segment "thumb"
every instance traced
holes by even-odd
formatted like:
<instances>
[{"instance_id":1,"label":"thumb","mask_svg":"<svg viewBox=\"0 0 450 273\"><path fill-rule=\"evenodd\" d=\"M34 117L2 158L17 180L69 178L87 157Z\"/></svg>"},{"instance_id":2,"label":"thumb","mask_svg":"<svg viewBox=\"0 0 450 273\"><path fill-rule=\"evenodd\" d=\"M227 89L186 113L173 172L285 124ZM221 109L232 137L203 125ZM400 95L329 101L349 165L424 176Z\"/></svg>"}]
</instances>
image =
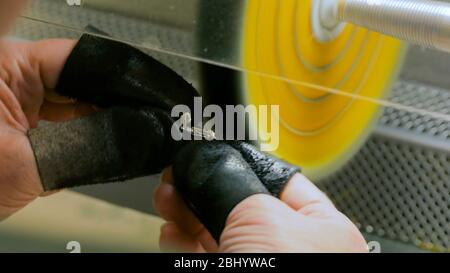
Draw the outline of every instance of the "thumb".
<instances>
[{"instance_id":1,"label":"thumb","mask_svg":"<svg viewBox=\"0 0 450 273\"><path fill-rule=\"evenodd\" d=\"M2 167L0 170L0 220L3 220L27 205L39 196L43 191L40 181L35 159L29 142L25 134L22 132L12 130L8 130L0 136L0 147L1 151L0 164Z\"/></svg>"},{"instance_id":2,"label":"thumb","mask_svg":"<svg viewBox=\"0 0 450 273\"><path fill-rule=\"evenodd\" d=\"M248 198L235 207L228 217L224 231L220 239L220 246L219 251L228 253L245 252L272 252L276 250L282 251L287 250L286 246L292 245L293 238L292 234L298 233L296 220L300 218L298 214L284 202L270 195L258 194L260 195L254 195Z\"/></svg>"},{"instance_id":3,"label":"thumb","mask_svg":"<svg viewBox=\"0 0 450 273\"><path fill-rule=\"evenodd\" d=\"M227 223L227 228L231 228L234 226L241 225L244 221L247 225L253 216L259 221L263 220L267 222L267 217L286 215L298 212L310 216L316 216L331 213L335 214L337 211L330 200L319 188L303 175L299 173L291 178L280 195L280 200L272 196L263 194L251 196L243 201L233 209L228 218Z\"/></svg>"},{"instance_id":4,"label":"thumb","mask_svg":"<svg viewBox=\"0 0 450 273\"><path fill-rule=\"evenodd\" d=\"M293 176L280 195L280 199L284 202L290 207L294 210L306 215L311 216L329 215L330 212L336 213L336 209L333 204L330 200L318 187L302 174L298 173Z\"/></svg>"},{"instance_id":5,"label":"thumb","mask_svg":"<svg viewBox=\"0 0 450 273\"><path fill-rule=\"evenodd\" d=\"M228 230L233 229L238 226L250 226L257 227L264 226L268 223L278 222L277 218L282 222L293 217L286 217L295 215L295 211L282 201L270 195L264 194L258 194L249 197L235 207L228 216L226 226L224 233Z\"/></svg>"}]
</instances>

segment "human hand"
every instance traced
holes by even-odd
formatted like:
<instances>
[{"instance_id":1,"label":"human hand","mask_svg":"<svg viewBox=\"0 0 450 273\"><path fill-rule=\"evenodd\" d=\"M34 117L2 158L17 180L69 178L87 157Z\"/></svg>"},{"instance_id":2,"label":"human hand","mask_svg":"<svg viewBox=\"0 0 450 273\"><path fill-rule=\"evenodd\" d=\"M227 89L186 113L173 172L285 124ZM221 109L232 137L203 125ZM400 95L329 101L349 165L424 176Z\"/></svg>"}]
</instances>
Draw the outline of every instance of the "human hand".
<instances>
[{"instance_id":1,"label":"human hand","mask_svg":"<svg viewBox=\"0 0 450 273\"><path fill-rule=\"evenodd\" d=\"M327 197L317 187L301 174L296 174L286 186L280 196L280 200L268 195L260 194L249 197L234 208L228 217L225 228L221 236L219 245L186 205L175 188L171 169L166 169L161 175L161 183L154 192L153 200L155 209L168 222L161 228L160 244L162 250L167 251L180 250L188 252L368 252L367 245L362 235L352 222L344 215L338 211Z\"/></svg>"},{"instance_id":2,"label":"human hand","mask_svg":"<svg viewBox=\"0 0 450 273\"><path fill-rule=\"evenodd\" d=\"M28 130L36 127L39 120L62 121L93 111L89 105L77 103L71 100L51 95L64 64L76 41L71 40L51 40L35 43L24 43L0 41L0 175L0 220L4 219L25 206L43 193L34 155L27 136Z\"/></svg>"},{"instance_id":3,"label":"human hand","mask_svg":"<svg viewBox=\"0 0 450 273\"><path fill-rule=\"evenodd\" d=\"M197 93L193 87L175 72L146 54L128 45L90 35L83 35L78 41L54 40L35 43L14 43L2 42L0 49L0 98L5 107L0 108L0 148L5 147L0 153L0 163L7 167L0 171L0 220L10 215L33 200L45 190L51 191L71 187L125 180L157 173L170 164L178 146L171 138L172 119L169 114L173 106L181 104L190 105ZM41 119L57 122L32 130ZM91 114L95 110L89 105L94 105L101 111ZM82 101L90 104L76 103ZM86 117L73 119L82 115Z\"/></svg>"}]
</instances>

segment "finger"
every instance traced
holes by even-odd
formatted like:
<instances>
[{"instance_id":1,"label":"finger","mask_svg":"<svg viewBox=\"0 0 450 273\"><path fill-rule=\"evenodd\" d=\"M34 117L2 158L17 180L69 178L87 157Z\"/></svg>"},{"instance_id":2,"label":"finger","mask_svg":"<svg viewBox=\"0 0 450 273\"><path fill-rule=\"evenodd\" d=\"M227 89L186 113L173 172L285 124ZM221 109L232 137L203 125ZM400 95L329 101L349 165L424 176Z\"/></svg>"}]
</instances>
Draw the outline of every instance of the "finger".
<instances>
[{"instance_id":1,"label":"finger","mask_svg":"<svg viewBox=\"0 0 450 273\"><path fill-rule=\"evenodd\" d=\"M55 122L61 122L69 120L95 112L94 107L86 103L79 102L67 104L68 103L56 103L48 101L45 101L41 108L40 113L40 119L43 120Z\"/></svg>"},{"instance_id":2,"label":"finger","mask_svg":"<svg viewBox=\"0 0 450 273\"><path fill-rule=\"evenodd\" d=\"M189 209L176 190L173 184L173 178L171 168L166 168L161 175L161 183L155 190L153 200L154 208L165 220L174 222L184 231L192 237L198 240L208 252L216 252L219 247L209 232L200 222L190 209Z\"/></svg>"},{"instance_id":3,"label":"finger","mask_svg":"<svg viewBox=\"0 0 450 273\"><path fill-rule=\"evenodd\" d=\"M48 197L58 193L62 191L63 190L53 190L55 191L50 191L42 193L40 196L41 197Z\"/></svg>"},{"instance_id":4,"label":"finger","mask_svg":"<svg viewBox=\"0 0 450 273\"><path fill-rule=\"evenodd\" d=\"M10 81L6 78L9 88L15 96L20 105L20 111L28 121L29 127L33 128L37 126L39 109L44 99L44 90L47 88L51 89L55 87L58 78L64 64L75 42L73 41L54 40L50 41L31 43L26 43L19 42L10 44L6 48L8 57L5 64L13 80ZM21 124L25 124L23 120Z\"/></svg>"},{"instance_id":5,"label":"finger","mask_svg":"<svg viewBox=\"0 0 450 273\"><path fill-rule=\"evenodd\" d=\"M0 182L0 221L1 221L20 209L27 205L43 192L43 188L40 182L39 175L37 168L36 163L29 141L23 133L12 130L3 130L0 134L0 145L1 149L0 166L2 166L1 175L3 179Z\"/></svg>"},{"instance_id":6,"label":"finger","mask_svg":"<svg viewBox=\"0 0 450 273\"><path fill-rule=\"evenodd\" d=\"M201 244L204 249L209 253L217 253L219 248L218 244L217 243L214 239L211 234L207 229L203 227L203 228L198 235L194 237L201 243Z\"/></svg>"},{"instance_id":7,"label":"finger","mask_svg":"<svg viewBox=\"0 0 450 273\"><path fill-rule=\"evenodd\" d=\"M303 175L299 173L293 176L293 177L285 188L280 196L281 200L286 203L292 208L297 211L301 210L310 206L319 204L328 208L334 208L334 206L328 197L316 186Z\"/></svg>"},{"instance_id":8,"label":"finger","mask_svg":"<svg viewBox=\"0 0 450 273\"><path fill-rule=\"evenodd\" d=\"M68 120L73 119L75 115L76 105L75 103L68 104L64 104L56 103L48 101L44 101L40 111L40 119L43 120L55 122L62 122Z\"/></svg>"},{"instance_id":9,"label":"finger","mask_svg":"<svg viewBox=\"0 0 450 273\"><path fill-rule=\"evenodd\" d=\"M188 207L177 192L171 181L173 181L170 169L165 169L162 174L160 185L155 190L153 196L153 204L155 209L165 220L177 223L182 229L186 230L189 234L194 235L198 234L203 228L203 226Z\"/></svg>"},{"instance_id":10,"label":"finger","mask_svg":"<svg viewBox=\"0 0 450 273\"><path fill-rule=\"evenodd\" d=\"M59 39L57 40L48 40L40 41L33 43L29 44L29 51L30 57L38 62L41 79L44 87L51 90L55 88L58 80L69 55L72 51L75 46L77 41L73 40L67 40Z\"/></svg>"},{"instance_id":11,"label":"finger","mask_svg":"<svg viewBox=\"0 0 450 273\"><path fill-rule=\"evenodd\" d=\"M161 229L160 240L160 247L163 252L175 252L182 251L189 252L202 253L206 252L200 243L200 242L185 232L174 223L170 222L163 225Z\"/></svg>"},{"instance_id":12,"label":"finger","mask_svg":"<svg viewBox=\"0 0 450 273\"><path fill-rule=\"evenodd\" d=\"M172 167L167 167L169 168L165 168L161 173L160 182L163 183L167 183L172 184L174 183L173 178L172 171Z\"/></svg>"},{"instance_id":13,"label":"finger","mask_svg":"<svg viewBox=\"0 0 450 273\"><path fill-rule=\"evenodd\" d=\"M27 59L26 65L20 66L19 70L14 72L18 76L20 80L17 86L16 95L21 104L22 108L28 119L32 128L37 126L39 110L44 100L44 90L48 89L53 90L68 56L72 49L75 45L75 41L67 40L47 40L43 41L30 43L18 43L17 47L22 50L23 58Z\"/></svg>"},{"instance_id":14,"label":"finger","mask_svg":"<svg viewBox=\"0 0 450 273\"><path fill-rule=\"evenodd\" d=\"M61 104L71 104L76 102L76 100L72 98L61 96L57 94L54 90L50 90L45 93L45 100L49 102Z\"/></svg>"},{"instance_id":15,"label":"finger","mask_svg":"<svg viewBox=\"0 0 450 273\"><path fill-rule=\"evenodd\" d=\"M94 106L88 103L80 102L79 101L76 105L74 116L76 118L94 113L95 112L99 110Z\"/></svg>"}]
</instances>

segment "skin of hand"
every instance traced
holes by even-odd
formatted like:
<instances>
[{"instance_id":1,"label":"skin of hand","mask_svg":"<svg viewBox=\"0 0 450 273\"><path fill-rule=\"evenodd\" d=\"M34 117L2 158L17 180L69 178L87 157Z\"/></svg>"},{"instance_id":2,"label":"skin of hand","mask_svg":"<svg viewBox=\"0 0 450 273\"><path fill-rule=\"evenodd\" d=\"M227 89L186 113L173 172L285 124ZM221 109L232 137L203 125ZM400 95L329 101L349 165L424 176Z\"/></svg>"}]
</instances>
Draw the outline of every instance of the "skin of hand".
<instances>
[{"instance_id":1,"label":"skin of hand","mask_svg":"<svg viewBox=\"0 0 450 273\"><path fill-rule=\"evenodd\" d=\"M59 98L52 94L52 90L56 86L58 78L66 60L76 43L72 40L50 40L31 43L0 40L0 175L0 220L4 219L28 204L39 196L48 195L43 192L33 152L27 137L27 131L36 127L40 120L57 121L64 121L93 111L92 107L63 98ZM0 9L4 6L3 0ZM13 0L5 2L12 3Z\"/></svg>"},{"instance_id":2,"label":"skin of hand","mask_svg":"<svg viewBox=\"0 0 450 273\"><path fill-rule=\"evenodd\" d=\"M161 227L160 246L163 251L210 252L242 252L246 253L263 252L368 252L367 245L362 235L354 224L344 215L337 210L329 199L317 187L301 174L296 174L291 180L281 195L281 200L268 195L255 195L248 198L235 207L230 214L218 245L209 233L188 208L175 189L171 170L167 169L162 173L160 185L155 189L153 200L156 211L168 222Z\"/></svg>"}]
</instances>

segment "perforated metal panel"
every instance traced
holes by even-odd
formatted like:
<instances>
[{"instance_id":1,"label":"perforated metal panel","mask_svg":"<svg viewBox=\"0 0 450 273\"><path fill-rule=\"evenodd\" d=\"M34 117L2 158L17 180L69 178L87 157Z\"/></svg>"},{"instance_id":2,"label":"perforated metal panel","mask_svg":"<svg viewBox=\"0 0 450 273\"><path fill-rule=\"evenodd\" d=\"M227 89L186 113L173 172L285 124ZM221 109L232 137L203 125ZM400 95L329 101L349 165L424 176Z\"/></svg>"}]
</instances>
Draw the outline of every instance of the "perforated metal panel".
<instances>
[{"instance_id":1,"label":"perforated metal panel","mask_svg":"<svg viewBox=\"0 0 450 273\"><path fill-rule=\"evenodd\" d=\"M398 81L394 87L394 93L390 101L398 103L405 106L410 106L435 113L450 115L450 93L446 90L429 86L423 84L410 82ZM403 129L415 134L432 137L444 140L450 140L450 126L449 122L442 119L432 117L416 112L409 112L391 108L387 108L384 115L380 121L380 125L387 127Z\"/></svg>"},{"instance_id":2,"label":"perforated metal panel","mask_svg":"<svg viewBox=\"0 0 450 273\"><path fill-rule=\"evenodd\" d=\"M319 184L328 193L337 206L341 210L360 226L363 231L392 239L415 244L419 247L435 251L450 251L450 141L450 122L387 107L374 134L362 149L344 169ZM450 95L448 91L414 83L398 82L394 89L392 99L405 105L416 106L442 113L450 113Z\"/></svg>"},{"instance_id":3,"label":"perforated metal panel","mask_svg":"<svg viewBox=\"0 0 450 273\"><path fill-rule=\"evenodd\" d=\"M386 108L373 134L359 153L342 169L332 176L318 183L330 196L337 206L366 232L383 237L416 245L421 248L437 251L450 251L450 122L418 112L412 112L391 108ZM194 49L194 37L189 30L153 23L137 18L115 16L105 11L85 9L81 12L74 12L66 7L64 1L40 0L34 2L30 15L37 18L44 18L82 29L89 24L109 33L113 33L115 37L125 37L129 40L149 41L152 45L156 44L183 47L184 53ZM450 91L410 81L400 81L395 84L390 101L442 114L450 114ZM77 37L79 33L37 22L24 20L16 30L17 35L31 40L59 37ZM198 64L182 58L148 51L150 54L163 62L191 81L196 82L199 78ZM405 73L409 78L413 73Z\"/></svg>"}]
</instances>

